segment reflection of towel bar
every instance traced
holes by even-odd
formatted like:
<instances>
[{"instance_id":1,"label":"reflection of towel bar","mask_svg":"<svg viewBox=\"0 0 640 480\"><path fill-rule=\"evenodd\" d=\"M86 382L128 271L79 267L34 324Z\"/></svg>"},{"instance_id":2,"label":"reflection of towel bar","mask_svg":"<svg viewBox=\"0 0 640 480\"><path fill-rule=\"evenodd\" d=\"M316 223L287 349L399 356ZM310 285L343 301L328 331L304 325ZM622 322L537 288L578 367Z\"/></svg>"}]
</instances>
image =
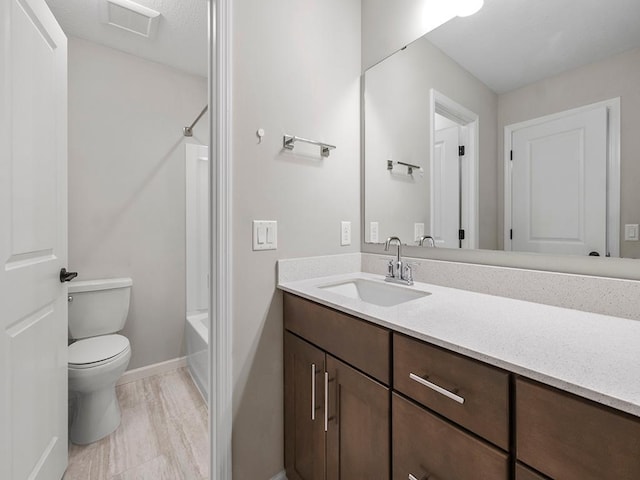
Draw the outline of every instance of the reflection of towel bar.
<instances>
[{"instance_id":1,"label":"reflection of towel bar","mask_svg":"<svg viewBox=\"0 0 640 480\"><path fill-rule=\"evenodd\" d=\"M408 168L408 172L407 172L410 176L413 172L413 169L417 169L420 170L421 168L420 166L398 161L387 160L387 169L389 170L393 170L394 164L406 166Z\"/></svg>"},{"instance_id":2,"label":"reflection of towel bar","mask_svg":"<svg viewBox=\"0 0 640 480\"><path fill-rule=\"evenodd\" d=\"M295 136L285 134L283 138L283 148L290 150L293 150L294 146L294 143L299 141L315 145L320 146L321 152L321 157L329 157L330 150L336 148L336 146L324 143Z\"/></svg>"}]
</instances>

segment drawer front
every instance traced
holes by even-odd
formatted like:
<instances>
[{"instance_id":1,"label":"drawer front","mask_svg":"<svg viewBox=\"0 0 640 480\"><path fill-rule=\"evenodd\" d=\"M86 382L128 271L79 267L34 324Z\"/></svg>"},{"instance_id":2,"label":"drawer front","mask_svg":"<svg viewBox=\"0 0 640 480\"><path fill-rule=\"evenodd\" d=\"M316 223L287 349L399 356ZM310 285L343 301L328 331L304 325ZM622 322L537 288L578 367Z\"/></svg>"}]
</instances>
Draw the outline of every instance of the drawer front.
<instances>
[{"instance_id":1,"label":"drawer front","mask_svg":"<svg viewBox=\"0 0 640 480\"><path fill-rule=\"evenodd\" d=\"M440 480L507 480L509 476L509 459L507 454L461 430L431 413L394 393L392 397L393 453L393 480L407 480L411 475L417 479L434 478Z\"/></svg>"},{"instance_id":2,"label":"drawer front","mask_svg":"<svg viewBox=\"0 0 640 480\"><path fill-rule=\"evenodd\" d=\"M386 385L390 384L390 331L353 317L290 294L284 293L284 323L286 329L306 339L336 357L370 375Z\"/></svg>"},{"instance_id":3,"label":"drawer front","mask_svg":"<svg viewBox=\"0 0 640 480\"><path fill-rule=\"evenodd\" d=\"M394 334L394 388L422 404L457 423L505 450L509 449L509 374L471 359L458 355L399 334ZM448 392L456 394L451 397Z\"/></svg>"},{"instance_id":4,"label":"drawer front","mask_svg":"<svg viewBox=\"0 0 640 480\"><path fill-rule=\"evenodd\" d=\"M523 379L516 379L516 438L517 458L548 476L565 480L611 479L622 480L636 480L640 478L640 419L616 412L575 396Z\"/></svg>"},{"instance_id":5,"label":"drawer front","mask_svg":"<svg viewBox=\"0 0 640 480\"><path fill-rule=\"evenodd\" d=\"M515 470L515 480L548 480L542 476L530 469L522 465L517 463Z\"/></svg>"}]
</instances>

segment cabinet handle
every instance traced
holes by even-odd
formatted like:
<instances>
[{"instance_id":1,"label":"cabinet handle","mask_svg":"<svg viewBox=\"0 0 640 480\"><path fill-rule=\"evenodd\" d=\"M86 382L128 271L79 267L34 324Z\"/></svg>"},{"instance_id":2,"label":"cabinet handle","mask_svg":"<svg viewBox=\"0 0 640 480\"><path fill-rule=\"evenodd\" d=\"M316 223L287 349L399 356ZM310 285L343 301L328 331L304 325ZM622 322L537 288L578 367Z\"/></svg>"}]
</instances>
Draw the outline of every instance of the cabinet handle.
<instances>
[{"instance_id":1,"label":"cabinet handle","mask_svg":"<svg viewBox=\"0 0 640 480\"><path fill-rule=\"evenodd\" d=\"M315 422L316 401L315 403L316 397L316 387L315 382L316 368L316 364L311 364L311 420Z\"/></svg>"},{"instance_id":2,"label":"cabinet handle","mask_svg":"<svg viewBox=\"0 0 640 480\"><path fill-rule=\"evenodd\" d=\"M327 432L328 430L328 404L329 394L328 390L329 384L329 373L324 371L324 431Z\"/></svg>"},{"instance_id":3,"label":"cabinet handle","mask_svg":"<svg viewBox=\"0 0 640 480\"><path fill-rule=\"evenodd\" d=\"M419 479L410 473L408 475L408 480L419 480Z\"/></svg>"},{"instance_id":4,"label":"cabinet handle","mask_svg":"<svg viewBox=\"0 0 640 480\"><path fill-rule=\"evenodd\" d=\"M415 381L455 401L460 404L464 404L465 400L464 398L429 381L413 373L409 374L410 379Z\"/></svg>"}]
</instances>

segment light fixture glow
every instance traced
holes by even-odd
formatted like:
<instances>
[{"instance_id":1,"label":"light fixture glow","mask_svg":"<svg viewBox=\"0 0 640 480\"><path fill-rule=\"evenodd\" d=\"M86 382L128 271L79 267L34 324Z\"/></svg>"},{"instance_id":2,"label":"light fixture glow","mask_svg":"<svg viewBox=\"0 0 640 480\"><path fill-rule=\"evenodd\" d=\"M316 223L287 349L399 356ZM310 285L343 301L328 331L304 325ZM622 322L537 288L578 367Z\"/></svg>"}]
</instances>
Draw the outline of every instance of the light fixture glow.
<instances>
[{"instance_id":1,"label":"light fixture glow","mask_svg":"<svg viewBox=\"0 0 640 480\"><path fill-rule=\"evenodd\" d=\"M484 0L458 0L458 11L457 16L462 17L466 17L474 14L478 12L482 7L484 3Z\"/></svg>"}]
</instances>

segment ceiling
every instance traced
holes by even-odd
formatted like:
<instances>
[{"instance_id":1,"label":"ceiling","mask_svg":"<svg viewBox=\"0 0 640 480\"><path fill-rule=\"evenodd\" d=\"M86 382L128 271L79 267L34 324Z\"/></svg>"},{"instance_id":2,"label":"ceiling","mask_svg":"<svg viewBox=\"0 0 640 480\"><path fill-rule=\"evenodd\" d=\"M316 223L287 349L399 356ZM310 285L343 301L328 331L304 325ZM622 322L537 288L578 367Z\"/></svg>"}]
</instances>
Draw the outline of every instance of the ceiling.
<instances>
[{"instance_id":1,"label":"ceiling","mask_svg":"<svg viewBox=\"0 0 640 480\"><path fill-rule=\"evenodd\" d=\"M46 0L56 18L67 35L79 37L196 75L207 76L208 54L207 0L134 0L139 4L157 11L161 13L156 35L150 39L103 23L101 15L105 0Z\"/></svg>"},{"instance_id":2,"label":"ceiling","mask_svg":"<svg viewBox=\"0 0 640 480\"><path fill-rule=\"evenodd\" d=\"M427 38L459 64L497 93L504 93L570 69L598 61L618 53L640 46L640 0L485 0L485 5L479 12L469 17L455 18L428 34Z\"/></svg>"}]
</instances>

